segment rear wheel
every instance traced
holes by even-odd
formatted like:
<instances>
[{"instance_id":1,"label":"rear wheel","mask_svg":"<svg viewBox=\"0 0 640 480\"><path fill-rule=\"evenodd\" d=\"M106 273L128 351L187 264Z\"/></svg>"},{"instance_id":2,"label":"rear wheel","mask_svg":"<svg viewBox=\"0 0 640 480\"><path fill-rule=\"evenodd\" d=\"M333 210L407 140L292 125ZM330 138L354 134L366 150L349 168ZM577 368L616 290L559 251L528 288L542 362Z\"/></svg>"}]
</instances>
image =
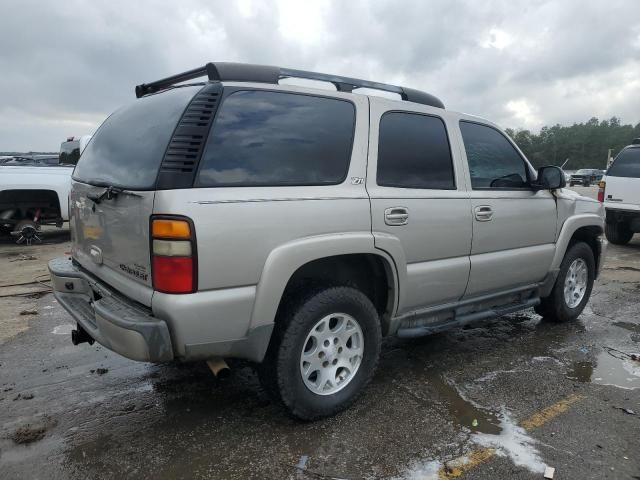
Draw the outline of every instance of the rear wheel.
<instances>
[{"instance_id":1,"label":"rear wheel","mask_svg":"<svg viewBox=\"0 0 640 480\"><path fill-rule=\"evenodd\" d=\"M561 264L560 270L551 294L547 297L541 299L541 303L535 307L537 313L548 319L560 322L564 322L574 320L581 314L589 300L595 277L595 261L592 249L585 242L577 242L569 247Z\"/></svg>"},{"instance_id":2,"label":"rear wheel","mask_svg":"<svg viewBox=\"0 0 640 480\"><path fill-rule=\"evenodd\" d=\"M304 420L312 420L332 415L349 407L356 399L373 376L380 352L381 332L377 311L369 299L359 290L349 287L332 287L317 290L298 300L287 301L279 315L275 333L265 359L259 370L261 380L267 391L284 405L293 416Z\"/></svg>"},{"instance_id":3,"label":"rear wheel","mask_svg":"<svg viewBox=\"0 0 640 480\"><path fill-rule=\"evenodd\" d=\"M619 245L625 245L630 241L634 234L631 230L628 224L624 222L615 222L613 223L607 223L605 227L605 233L607 240L614 244Z\"/></svg>"}]
</instances>

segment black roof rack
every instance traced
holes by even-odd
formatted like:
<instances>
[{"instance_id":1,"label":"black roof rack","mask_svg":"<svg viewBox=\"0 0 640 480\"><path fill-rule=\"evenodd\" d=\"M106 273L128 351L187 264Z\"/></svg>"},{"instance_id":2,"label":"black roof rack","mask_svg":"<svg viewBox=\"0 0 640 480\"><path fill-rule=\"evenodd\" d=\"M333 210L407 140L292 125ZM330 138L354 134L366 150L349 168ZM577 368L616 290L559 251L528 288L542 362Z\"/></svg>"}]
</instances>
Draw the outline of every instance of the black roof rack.
<instances>
[{"instance_id":1,"label":"black roof rack","mask_svg":"<svg viewBox=\"0 0 640 480\"><path fill-rule=\"evenodd\" d=\"M634 140L633 138L632 145L640 145L640 138L635 138Z\"/></svg>"},{"instance_id":2,"label":"black roof rack","mask_svg":"<svg viewBox=\"0 0 640 480\"><path fill-rule=\"evenodd\" d=\"M238 63L217 62L208 63L202 67L191 70L149 83L137 85L135 89L137 98L169 88L175 84L205 76L212 81L233 81L277 84L281 78L301 78L329 82L333 84L338 91L350 92L358 88L366 88L396 93L400 95L403 100L445 109L444 104L436 97L425 92L409 88L353 78L300 70L261 65Z\"/></svg>"}]
</instances>

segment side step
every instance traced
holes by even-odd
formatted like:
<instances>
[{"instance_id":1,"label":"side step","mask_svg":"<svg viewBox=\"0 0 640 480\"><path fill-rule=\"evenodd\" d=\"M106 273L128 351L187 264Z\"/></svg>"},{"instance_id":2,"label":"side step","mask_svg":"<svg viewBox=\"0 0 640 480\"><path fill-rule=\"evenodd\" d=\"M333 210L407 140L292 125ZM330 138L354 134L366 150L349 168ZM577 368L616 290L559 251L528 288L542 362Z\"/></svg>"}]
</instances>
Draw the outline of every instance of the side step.
<instances>
[{"instance_id":1,"label":"side step","mask_svg":"<svg viewBox=\"0 0 640 480\"><path fill-rule=\"evenodd\" d=\"M452 319L437 323L418 327L406 328L400 328L396 334L399 338L411 338L425 336L445 331L453 328L460 327L473 322L494 317L498 317L536 306L540 303L540 298L533 298L521 303L510 304L502 307L493 308L472 313L457 315Z\"/></svg>"}]
</instances>

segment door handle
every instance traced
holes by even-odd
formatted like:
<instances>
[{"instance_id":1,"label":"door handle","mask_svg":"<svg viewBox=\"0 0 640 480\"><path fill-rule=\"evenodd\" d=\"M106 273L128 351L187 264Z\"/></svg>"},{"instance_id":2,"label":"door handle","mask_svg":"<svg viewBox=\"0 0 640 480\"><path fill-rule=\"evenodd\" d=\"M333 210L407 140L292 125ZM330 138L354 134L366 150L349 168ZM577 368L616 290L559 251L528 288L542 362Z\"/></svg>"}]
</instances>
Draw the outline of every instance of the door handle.
<instances>
[{"instance_id":1,"label":"door handle","mask_svg":"<svg viewBox=\"0 0 640 480\"><path fill-rule=\"evenodd\" d=\"M489 206L478 206L474 208L475 220L482 222L490 221L493 216L493 209Z\"/></svg>"},{"instance_id":2,"label":"door handle","mask_svg":"<svg viewBox=\"0 0 640 480\"><path fill-rule=\"evenodd\" d=\"M407 207L392 207L384 210L385 224L394 226L405 225L408 223L409 213Z\"/></svg>"}]
</instances>

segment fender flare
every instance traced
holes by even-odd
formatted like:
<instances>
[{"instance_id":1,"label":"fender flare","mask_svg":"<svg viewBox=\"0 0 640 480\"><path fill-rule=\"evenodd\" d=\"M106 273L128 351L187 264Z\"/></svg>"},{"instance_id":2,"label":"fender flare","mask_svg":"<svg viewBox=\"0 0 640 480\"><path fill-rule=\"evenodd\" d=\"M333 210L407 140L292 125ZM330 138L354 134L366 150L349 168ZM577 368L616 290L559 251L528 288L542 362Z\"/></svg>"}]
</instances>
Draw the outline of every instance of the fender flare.
<instances>
[{"instance_id":1,"label":"fender flare","mask_svg":"<svg viewBox=\"0 0 640 480\"><path fill-rule=\"evenodd\" d=\"M556 249L551 266L551 271L555 271L559 270L562 261L564 257L570 241L574 234L579 228L586 227L598 227L601 232L604 233L604 220L599 214L579 214L571 217L565 221L558 236L556 243Z\"/></svg>"},{"instance_id":2,"label":"fender flare","mask_svg":"<svg viewBox=\"0 0 640 480\"><path fill-rule=\"evenodd\" d=\"M276 315L282 296L291 277L298 269L311 261L334 256L353 254L373 254L382 257L390 271L393 283L394 297L392 313L396 311L398 303L398 275L395 261L387 252L375 248L373 236L370 231L349 233L331 234L308 237L283 244L274 249L267 258L257 287L255 300L250 323L250 331L275 322Z\"/></svg>"}]
</instances>

